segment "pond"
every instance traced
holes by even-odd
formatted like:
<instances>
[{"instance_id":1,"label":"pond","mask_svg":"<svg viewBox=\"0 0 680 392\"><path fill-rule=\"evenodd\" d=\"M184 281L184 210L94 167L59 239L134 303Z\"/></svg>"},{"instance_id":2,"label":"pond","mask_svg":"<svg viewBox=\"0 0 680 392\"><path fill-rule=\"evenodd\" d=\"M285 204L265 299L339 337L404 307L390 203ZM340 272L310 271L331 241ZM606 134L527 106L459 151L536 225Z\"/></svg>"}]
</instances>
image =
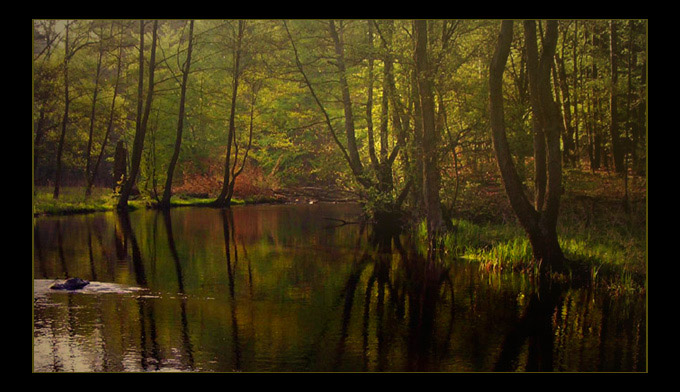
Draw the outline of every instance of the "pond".
<instances>
[{"instance_id":1,"label":"pond","mask_svg":"<svg viewBox=\"0 0 680 392\"><path fill-rule=\"evenodd\" d=\"M186 207L163 212L152 210L36 218L34 232L33 297L33 367L35 372L142 372L146 371L247 372L361 372L365 371L410 372L564 371L575 372L646 371L646 309L644 296L613 294L601 290L536 286L524 274L489 274L466 260L427 261L411 249L407 235L382 241L370 227L359 223L361 210L357 204L315 204L235 206L228 210ZM75 276L93 282L82 290L70 292L48 289L53 282Z\"/></svg>"}]
</instances>

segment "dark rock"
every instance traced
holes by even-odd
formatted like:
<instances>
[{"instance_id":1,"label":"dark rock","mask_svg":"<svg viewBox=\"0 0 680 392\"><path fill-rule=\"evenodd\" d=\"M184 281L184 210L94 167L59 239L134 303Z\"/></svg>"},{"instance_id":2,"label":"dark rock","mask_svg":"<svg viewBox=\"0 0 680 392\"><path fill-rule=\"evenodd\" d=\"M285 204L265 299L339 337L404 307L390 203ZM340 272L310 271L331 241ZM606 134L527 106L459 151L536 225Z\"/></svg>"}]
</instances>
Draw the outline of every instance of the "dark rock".
<instances>
[{"instance_id":1,"label":"dark rock","mask_svg":"<svg viewBox=\"0 0 680 392\"><path fill-rule=\"evenodd\" d=\"M79 278L71 278L62 283L56 283L49 288L56 290L76 290L81 289L91 283L90 282L83 280Z\"/></svg>"}]
</instances>

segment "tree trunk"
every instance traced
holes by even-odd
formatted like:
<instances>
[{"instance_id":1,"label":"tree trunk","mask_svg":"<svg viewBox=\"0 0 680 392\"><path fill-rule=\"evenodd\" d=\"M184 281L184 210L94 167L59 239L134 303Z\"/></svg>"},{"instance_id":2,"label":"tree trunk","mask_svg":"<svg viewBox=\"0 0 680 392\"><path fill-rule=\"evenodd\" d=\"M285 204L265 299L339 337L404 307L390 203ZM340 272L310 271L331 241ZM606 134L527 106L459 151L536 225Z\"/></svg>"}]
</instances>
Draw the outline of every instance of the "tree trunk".
<instances>
[{"instance_id":1,"label":"tree trunk","mask_svg":"<svg viewBox=\"0 0 680 392\"><path fill-rule=\"evenodd\" d=\"M194 22L192 19L189 25L189 38L186 61L182 71L182 78L180 96L179 110L176 139L173 154L169 163L167 172L166 181L162 198L160 205L163 208L168 208L170 205L170 200L172 192L172 184L175 167L179 157L181 147L183 127L185 115L185 109L186 89L191 63L192 46Z\"/></svg>"},{"instance_id":2,"label":"tree trunk","mask_svg":"<svg viewBox=\"0 0 680 392\"><path fill-rule=\"evenodd\" d=\"M428 238L433 239L445 228L444 224L439 193L440 183L440 175L438 165L438 143L439 139L435 125L435 114L433 90L433 77L427 55L427 20L414 20L415 42L415 57L422 121L423 136L422 140L423 162L423 187L428 233Z\"/></svg>"},{"instance_id":3,"label":"tree trunk","mask_svg":"<svg viewBox=\"0 0 680 392\"><path fill-rule=\"evenodd\" d=\"M69 90L69 78L68 69L70 56L69 53L69 24L67 20L65 30L65 55L63 67L64 77L64 111L62 119L61 130L57 148L55 183L53 194L53 199L58 199L60 194L61 180L63 147L64 147L66 131L69 119L69 107L70 103Z\"/></svg>"},{"instance_id":4,"label":"tree trunk","mask_svg":"<svg viewBox=\"0 0 680 392\"><path fill-rule=\"evenodd\" d=\"M231 195L234 185L231 183L236 180L231 177L231 166L230 164L232 145L235 138L235 111L238 89L240 68L241 46L244 29L244 21L239 20L238 25L238 32L235 51L234 52L234 66L233 73L232 92L230 108L229 129L228 134L227 147L224 170L224 178L221 193L213 203L216 207L230 207ZM230 187L232 190L230 193Z\"/></svg>"},{"instance_id":5,"label":"tree trunk","mask_svg":"<svg viewBox=\"0 0 680 392\"><path fill-rule=\"evenodd\" d=\"M122 188L120 198L118 204L118 209L125 209L130 195L135 184L141 161L145 136L152 102L154 85L155 60L158 22L156 19L153 24L152 42L150 55L149 76L146 100L143 114L141 117L141 123L139 117L141 110L141 101L142 81L139 82L138 121L133 145L133 149L131 159L130 176L126 179ZM140 57L139 61L140 69L140 81L143 77L143 57L144 35L144 22L140 20Z\"/></svg>"},{"instance_id":6,"label":"tree trunk","mask_svg":"<svg viewBox=\"0 0 680 392\"><path fill-rule=\"evenodd\" d=\"M346 72L346 67L344 59L344 45L332 19L329 23L329 29L331 37L334 43L334 47L336 56L335 63L338 69L344 114L345 119L344 124L347 143L347 149L349 156L351 165L355 176L361 176L363 172L363 168L360 159L356 142L355 130L352 106Z\"/></svg>"},{"instance_id":7,"label":"tree trunk","mask_svg":"<svg viewBox=\"0 0 680 392\"><path fill-rule=\"evenodd\" d=\"M506 134L504 117L502 84L505 65L509 54L512 37L513 21L502 21L499 39L490 67L489 82L490 121L494 148L503 183L511 205L521 224L527 233L532 247L533 256L541 271L559 270L563 268L564 257L558 243L556 227L561 189L561 159L559 147L559 112L550 92L550 72L557 36L557 23L549 20L543 44L543 52L530 73L530 94L537 94L531 101L537 104L535 115L542 128L545 139L547 166L547 184L544 208L533 208L523 190L523 185L515 168ZM537 58L535 47L535 23L529 20L525 25L525 34L529 41L527 47L528 61L534 62Z\"/></svg>"},{"instance_id":8,"label":"tree trunk","mask_svg":"<svg viewBox=\"0 0 680 392\"><path fill-rule=\"evenodd\" d=\"M374 77L373 73L374 65L373 25L373 21L369 20L368 23L368 45L369 49L368 56L368 83L367 90L366 113L367 132L369 157L374 170L377 172L379 168L379 162L375 150L375 143L373 121L373 89Z\"/></svg>"},{"instance_id":9,"label":"tree trunk","mask_svg":"<svg viewBox=\"0 0 680 392\"><path fill-rule=\"evenodd\" d=\"M610 133L612 145L612 156L614 163L614 168L617 173L623 173L624 169L624 154L619 127L618 120L617 84L618 82L618 41L617 26L615 20L610 20L610 56L611 74L610 97Z\"/></svg>"},{"instance_id":10,"label":"tree trunk","mask_svg":"<svg viewBox=\"0 0 680 392\"><path fill-rule=\"evenodd\" d=\"M527 67L527 75L529 87L529 96L533 115L532 116L533 145L534 153L534 170L535 174L534 181L535 188L534 207L538 210L542 210L545 200L545 196L547 183L545 142L544 127L538 115L540 104L538 100L537 82L538 78L538 53L536 37L535 24L533 21L524 21L525 33L525 44Z\"/></svg>"},{"instance_id":11,"label":"tree trunk","mask_svg":"<svg viewBox=\"0 0 680 392\"><path fill-rule=\"evenodd\" d=\"M573 110L574 120L573 124L574 138L574 149L572 158L574 163L577 167L580 166L580 153L579 130L579 111L578 106L579 98L579 80L580 78L578 72L578 54L577 50L578 46L577 42L578 38L578 21L574 21L573 50L573 73L574 77L573 84Z\"/></svg>"},{"instance_id":12,"label":"tree trunk","mask_svg":"<svg viewBox=\"0 0 680 392\"><path fill-rule=\"evenodd\" d=\"M93 95L90 115L90 119L88 137L88 141L86 151L86 161L85 178L88 182L90 177L91 155L94 127L96 115L96 106L99 89L99 83L103 53L103 27L100 30L100 40L95 73L95 82L93 90ZM113 24L111 27L111 33L113 33Z\"/></svg>"},{"instance_id":13,"label":"tree trunk","mask_svg":"<svg viewBox=\"0 0 680 392\"><path fill-rule=\"evenodd\" d=\"M115 106L120 80L121 73L122 53L123 48L122 41L122 33L121 35L121 41L119 44L119 49L116 72L116 77L113 89L113 94L107 128L106 132L103 139L101 148L92 170L88 178L86 189L86 196L89 196L98 172L98 169L104 154L105 148L110 134L113 128L113 124L115 113ZM120 172L116 179L116 172L114 169L114 190L115 188L115 184L121 179ZM123 175L125 167L123 167ZM116 150L118 152L118 146Z\"/></svg>"},{"instance_id":14,"label":"tree trunk","mask_svg":"<svg viewBox=\"0 0 680 392\"><path fill-rule=\"evenodd\" d=\"M564 160L565 164L570 164L574 162L574 129L572 125L572 111L571 99L565 67L564 61L564 57L555 56L556 71L559 90L561 93L562 101L563 119L564 127L566 131L563 136L564 146Z\"/></svg>"}]
</instances>

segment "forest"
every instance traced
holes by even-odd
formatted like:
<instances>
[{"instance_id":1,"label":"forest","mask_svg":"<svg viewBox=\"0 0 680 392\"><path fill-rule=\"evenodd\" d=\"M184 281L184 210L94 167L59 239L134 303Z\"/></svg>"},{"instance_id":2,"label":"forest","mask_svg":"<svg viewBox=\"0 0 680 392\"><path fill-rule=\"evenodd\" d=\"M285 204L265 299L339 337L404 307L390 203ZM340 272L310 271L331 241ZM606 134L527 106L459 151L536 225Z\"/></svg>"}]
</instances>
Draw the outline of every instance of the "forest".
<instances>
[{"instance_id":1,"label":"forest","mask_svg":"<svg viewBox=\"0 0 680 392\"><path fill-rule=\"evenodd\" d=\"M454 253L460 248L465 224L494 225L500 233L509 225L520 231L526 259L547 271L573 270L583 259L591 277L612 259L624 264L625 276L641 276L643 286L646 267L647 85L647 20L472 20L33 20L33 215L193 205L220 208L246 203L354 201L361 202L367 218L386 229L417 227L430 249ZM499 262L498 248L491 261L492 266Z\"/></svg>"}]
</instances>

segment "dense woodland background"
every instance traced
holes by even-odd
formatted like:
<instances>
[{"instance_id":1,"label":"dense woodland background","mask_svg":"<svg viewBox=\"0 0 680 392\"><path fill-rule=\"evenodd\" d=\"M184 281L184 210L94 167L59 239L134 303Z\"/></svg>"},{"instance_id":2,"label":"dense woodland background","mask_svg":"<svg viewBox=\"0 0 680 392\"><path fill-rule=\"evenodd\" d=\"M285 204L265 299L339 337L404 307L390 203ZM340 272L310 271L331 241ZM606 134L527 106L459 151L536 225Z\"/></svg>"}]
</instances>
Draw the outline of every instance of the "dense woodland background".
<instances>
[{"instance_id":1,"label":"dense woodland background","mask_svg":"<svg viewBox=\"0 0 680 392\"><path fill-rule=\"evenodd\" d=\"M489 69L499 37L500 21L492 20L77 20L33 20L33 158L35 187L47 188L58 199L61 187L79 187L83 193L103 187L167 203L171 194L215 199L225 206L233 196L271 198L284 189L307 187L349 191L378 211L385 205L397 205L427 215L428 197L437 197L445 216L463 195L479 186L491 189L500 182L492 140L489 107ZM613 173L618 193L627 203L630 179L646 177L647 20L560 20L556 22L554 53L549 59L549 91L560 116L559 144L565 184L580 173ZM502 78L505 131L516 170L528 195L535 191L535 129L530 82L533 49L527 47L527 26L515 22ZM537 50L542 50L550 29L548 21L535 22Z\"/></svg>"}]
</instances>

